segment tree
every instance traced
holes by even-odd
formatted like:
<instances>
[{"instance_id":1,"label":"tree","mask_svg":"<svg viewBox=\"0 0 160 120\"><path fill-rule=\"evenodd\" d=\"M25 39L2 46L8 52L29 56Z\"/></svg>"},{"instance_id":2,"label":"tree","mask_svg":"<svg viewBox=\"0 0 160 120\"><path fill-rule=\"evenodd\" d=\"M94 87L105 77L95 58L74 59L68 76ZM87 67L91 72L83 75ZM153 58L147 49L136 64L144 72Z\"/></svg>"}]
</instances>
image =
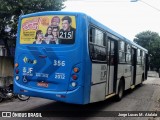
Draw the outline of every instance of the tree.
<instances>
[{"instance_id":1,"label":"tree","mask_svg":"<svg viewBox=\"0 0 160 120\"><path fill-rule=\"evenodd\" d=\"M158 33L150 31L145 31L143 32L142 32L136 35L134 41L135 42L148 50L148 54L150 55L150 67L151 69L156 68L158 70L160 67L160 51L159 53L160 49L160 37Z\"/></svg>"},{"instance_id":2,"label":"tree","mask_svg":"<svg viewBox=\"0 0 160 120\"><path fill-rule=\"evenodd\" d=\"M7 48L8 55L10 56L9 46L15 46L16 36L17 29L18 19L20 15L25 14L36 12L45 11L56 11L60 10L64 8L64 4L62 3L66 0L0 0L0 40L3 40L4 43L6 48Z\"/></svg>"}]
</instances>

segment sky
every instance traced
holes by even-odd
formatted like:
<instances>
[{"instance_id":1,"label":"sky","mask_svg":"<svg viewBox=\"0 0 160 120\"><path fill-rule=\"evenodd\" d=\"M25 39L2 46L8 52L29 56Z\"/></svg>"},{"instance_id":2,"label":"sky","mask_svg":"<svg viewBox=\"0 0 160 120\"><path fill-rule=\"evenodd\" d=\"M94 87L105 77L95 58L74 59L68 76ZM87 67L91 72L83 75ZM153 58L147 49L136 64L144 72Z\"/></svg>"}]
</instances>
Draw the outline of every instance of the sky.
<instances>
[{"instance_id":1,"label":"sky","mask_svg":"<svg viewBox=\"0 0 160 120\"><path fill-rule=\"evenodd\" d=\"M157 32L160 36L160 0L140 0L136 2L129 2L132 0L68 0L65 2L65 6L66 6L63 10L63 11L82 12L92 17L111 29L125 37L131 40L135 39L135 35L141 32L149 30L155 32Z\"/></svg>"}]
</instances>

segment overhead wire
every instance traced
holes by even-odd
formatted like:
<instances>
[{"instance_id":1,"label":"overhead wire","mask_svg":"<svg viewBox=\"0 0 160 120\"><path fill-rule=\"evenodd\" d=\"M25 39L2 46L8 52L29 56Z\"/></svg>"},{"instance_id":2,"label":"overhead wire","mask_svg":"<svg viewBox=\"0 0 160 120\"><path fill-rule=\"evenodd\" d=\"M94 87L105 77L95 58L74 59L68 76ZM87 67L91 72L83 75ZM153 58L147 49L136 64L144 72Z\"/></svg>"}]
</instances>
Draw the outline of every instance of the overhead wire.
<instances>
[{"instance_id":1,"label":"overhead wire","mask_svg":"<svg viewBox=\"0 0 160 120\"><path fill-rule=\"evenodd\" d=\"M160 12L160 9L157 8L141 0L138 0L143 3L156 10L159 12Z\"/></svg>"},{"instance_id":2,"label":"overhead wire","mask_svg":"<svg viewBox=\"0 0 160 120\"><path fill-rule=\"evenodd\" d=\"M72 1L77 2L75 1L88 2L127 2L127 0L126 1L124 0L69 0L67 1ZM134 2L138 2L139 1L150 7L158 11L159 13L160 11L160 9L156 8L158 7L153 6L150 4L146 2L141 0L138 0ZM128 0L128 1L129 1L130 0Z\"/></svg>"}]
</instances>

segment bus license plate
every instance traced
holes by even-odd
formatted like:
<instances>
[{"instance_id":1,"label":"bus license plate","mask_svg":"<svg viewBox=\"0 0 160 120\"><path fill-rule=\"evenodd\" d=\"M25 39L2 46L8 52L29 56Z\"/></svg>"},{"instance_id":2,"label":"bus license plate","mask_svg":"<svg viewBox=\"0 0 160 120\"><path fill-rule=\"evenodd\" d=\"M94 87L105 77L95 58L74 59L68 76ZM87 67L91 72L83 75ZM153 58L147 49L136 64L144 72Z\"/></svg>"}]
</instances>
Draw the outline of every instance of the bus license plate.
<instances>
[{"instance_id":1,"label":"bus license plate","mask_svg":"<svg viewBox=\"0 0 160 120\"><path fill-rule=\"evenodd\" d=\"M46 87L48 87L48 83L44 82L39 82L38 81L37 86L44 87L48 88Z\"/></svg>"}]
</instances>

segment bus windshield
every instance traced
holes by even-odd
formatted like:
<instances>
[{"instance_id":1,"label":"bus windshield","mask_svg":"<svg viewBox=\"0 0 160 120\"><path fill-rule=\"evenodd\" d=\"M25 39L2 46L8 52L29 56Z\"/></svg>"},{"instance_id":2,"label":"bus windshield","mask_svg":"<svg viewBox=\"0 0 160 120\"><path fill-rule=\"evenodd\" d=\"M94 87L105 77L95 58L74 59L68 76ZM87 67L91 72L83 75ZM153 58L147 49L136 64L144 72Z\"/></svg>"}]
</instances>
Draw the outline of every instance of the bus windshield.
<instances>
[{"instance_id":1,"label":"bus windshield","mask_svg":"<svg viewBox=\"0 0 160 120\"><path fill-rule=\"evenodd\" d=\"M46 16L38 16L26 18L23 18L21 22L20 39L20 44L74 44L75 40L76 23L75 16L59 15L50 15Z\"/></svg>"}]
</instances>

